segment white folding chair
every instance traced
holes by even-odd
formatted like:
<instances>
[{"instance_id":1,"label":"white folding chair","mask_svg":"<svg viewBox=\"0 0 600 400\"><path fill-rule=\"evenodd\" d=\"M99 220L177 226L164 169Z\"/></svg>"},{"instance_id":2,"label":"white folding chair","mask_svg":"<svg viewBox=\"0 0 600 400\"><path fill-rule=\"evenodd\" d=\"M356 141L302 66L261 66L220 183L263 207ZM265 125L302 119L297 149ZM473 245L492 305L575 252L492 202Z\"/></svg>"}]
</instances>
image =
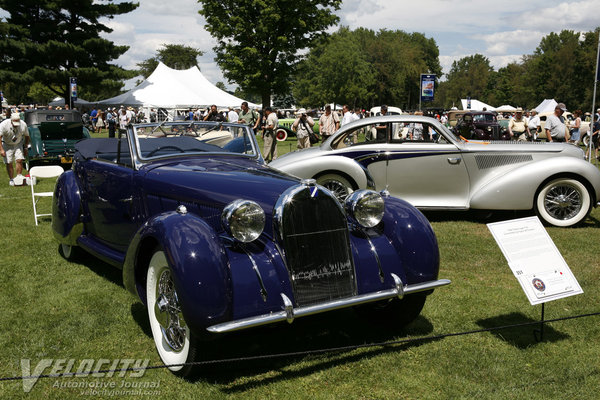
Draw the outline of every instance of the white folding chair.
<instances>
[{"instance_id":1,"label":"white folding chair","mask_svg":"<svg viewBox=\"0 0 600 400\"><path fill-rule=\"evenodd\" d=\"M64 172L63 168L60 166L37 166L33 167L29 170L30 180L30 184L32 196L33 207L34 215L36 226L38 225L38 217L47 216L51 216L51 213L37 213L37 204L41 197L52 197L54 192L35 192L34 188L36 181L40 178L56 178Z\"/></svg>"}]
</instances>

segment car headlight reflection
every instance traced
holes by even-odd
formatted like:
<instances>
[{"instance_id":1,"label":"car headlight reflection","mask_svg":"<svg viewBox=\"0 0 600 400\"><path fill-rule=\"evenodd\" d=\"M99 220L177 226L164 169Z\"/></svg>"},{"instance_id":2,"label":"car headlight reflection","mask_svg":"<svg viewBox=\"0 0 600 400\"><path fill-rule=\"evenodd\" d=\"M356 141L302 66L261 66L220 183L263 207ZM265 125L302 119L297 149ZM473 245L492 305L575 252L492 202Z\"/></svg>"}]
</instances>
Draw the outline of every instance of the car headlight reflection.
<instances>
[{"instance_id":1,"label":"car headlight reflection","mask_svg":"<svg viewBox=\"0 0 600 400\"><path fill-rule=\"evenodd\" d=\"M247 243L251 242L258 238L264 229L265 221L265 214L263 209L255 202L247 200L235 200L226 206L221 216L222 224L227 233L240 242Z\"/></svg>"},{"instance_id":2,"label":"car headlight reflection","mask_svg":"<svg viewBox=\"0 0 600 400\"><path fill-rule=\"evenodd\" d=\"M359 190L354 192L346 198L345 203L346 212L355 222L364 227L371 228L379 224L383 218L384 210L384 200L380 194L371 190Z\"/></svg>"}]
</instances>

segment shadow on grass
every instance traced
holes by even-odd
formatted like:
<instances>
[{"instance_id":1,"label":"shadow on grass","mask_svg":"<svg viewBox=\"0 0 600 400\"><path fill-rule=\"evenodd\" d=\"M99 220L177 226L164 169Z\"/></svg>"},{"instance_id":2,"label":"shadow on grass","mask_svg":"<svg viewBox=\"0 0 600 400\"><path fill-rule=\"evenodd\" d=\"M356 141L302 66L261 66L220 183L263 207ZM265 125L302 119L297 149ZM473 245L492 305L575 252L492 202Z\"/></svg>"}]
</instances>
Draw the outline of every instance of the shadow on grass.
<instances>
[{"instance_id":1,"label":"shadow on grass","mask_svg":"<svg viewBox=\"0 0 600 400\"><path fill-rule=\"evenodd\" d=\"M124 288L122 276L122 270L111 265L99 259L79 248L77 248L77 252L73 258L72 262L80 265L88 269L97 275L122 288Z\"/></svg>"},{"instance_id":2,"label":"shadow on grass","mask_svg":"<svg viewBox=\"0 0 600 400\"><path fill-rule=\"evenodd\" d=\"M540 325L536 324L490 331L493 335L519 349L524 349L537 344L535 331L540 329ZM515 312L477 321L477 324L486 329L492 328L500 326L535 322L539 322L528 317L521 313ZM558 331L553 328L548 324L544 324L544 331L543 342L555 342L569 338L569 336Z\"/></svg>"},{"instance_id":3,"label":"shadow on grass","mask_svg":"<svg viewBox=\"0 0 600 400\"><path fill-rule=\"evenodd\" d=\"M284 323L231 333L201 344L199 361L231 359L274 354L302 352L400 340L404 338L425 336L433 331L433 326L427 319L421 316L405 327L375 324L357 316L351 308L296 320L291 324ZM203 381L223 385L221 390L226 393L234 393L243 392L252 387L268 385L276 382L309 375L337 365L343 365L390 352L400 352L432 340L432 339L379 347L373 347L358 353L351 349L315 354L299 354L267 359L251 360L212 364L200 367L191 382Z\"/></svg>"}]
</instances>

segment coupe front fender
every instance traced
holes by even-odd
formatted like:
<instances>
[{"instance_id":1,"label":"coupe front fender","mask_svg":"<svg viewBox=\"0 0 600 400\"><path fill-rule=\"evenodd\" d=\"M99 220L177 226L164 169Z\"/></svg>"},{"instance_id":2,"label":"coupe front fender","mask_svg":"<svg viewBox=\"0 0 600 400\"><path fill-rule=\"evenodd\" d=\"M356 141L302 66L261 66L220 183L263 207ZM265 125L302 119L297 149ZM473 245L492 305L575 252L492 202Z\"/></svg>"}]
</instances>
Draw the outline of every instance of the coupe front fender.
<instances>
[{"instance_id":1,"label":"coupe front fender","mask_svg":"<svg viewBox=\"0 0 600 400\"><path fill-rule=\"evenodd\" d=\"M591 193L597 201L600 194L600 171L593 165L583 160L572 157L554 157L531 163L528 163L516 168L501 176L497 177L474 190L470 203L470 208L477 209L517 210L521 209L525 210L532 209L535 195L540 185L552 177L567 176L580 180L591 190Z\"/></svg>"},{"instance_id":2,"label":"coupe front fender","mask_svg":"<svg viewBox=\"0 0 600 400\"><path fill-rule=\"evenodd\" d=\"M204 220L193 214L180 214L174 211L155 216L145 223L135 235L128 249L123 268L123 281L127 289L146 303L146 278L148 263L155 249L160 246L164 251L171 270L175 286L186 323L194 330L200 331L208 326L231 318L232 289L231 278L225 251L217 234Z\"/></svg>"}]
</instances>

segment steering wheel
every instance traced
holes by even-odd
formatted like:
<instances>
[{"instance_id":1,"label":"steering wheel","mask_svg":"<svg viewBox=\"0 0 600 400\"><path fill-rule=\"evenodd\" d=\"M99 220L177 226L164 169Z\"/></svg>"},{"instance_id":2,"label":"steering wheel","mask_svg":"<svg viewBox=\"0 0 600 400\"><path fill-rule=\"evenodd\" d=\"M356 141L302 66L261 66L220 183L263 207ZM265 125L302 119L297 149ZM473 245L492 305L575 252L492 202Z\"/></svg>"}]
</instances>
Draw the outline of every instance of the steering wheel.
<instances>
[{"instance_id":1,"label":"steering wheel","mask_svg":"<svg viewBox=\"0 0 600 400\"><path fill-rule=\"evenodd\" d=\"M177 150L182 153L185 153L186 151L176 146L170 145L167 146L159 147L148 153L147 157L151 157L152 156L159 151L167 149L172 149Z\"/></svg>"}]
</instances>

